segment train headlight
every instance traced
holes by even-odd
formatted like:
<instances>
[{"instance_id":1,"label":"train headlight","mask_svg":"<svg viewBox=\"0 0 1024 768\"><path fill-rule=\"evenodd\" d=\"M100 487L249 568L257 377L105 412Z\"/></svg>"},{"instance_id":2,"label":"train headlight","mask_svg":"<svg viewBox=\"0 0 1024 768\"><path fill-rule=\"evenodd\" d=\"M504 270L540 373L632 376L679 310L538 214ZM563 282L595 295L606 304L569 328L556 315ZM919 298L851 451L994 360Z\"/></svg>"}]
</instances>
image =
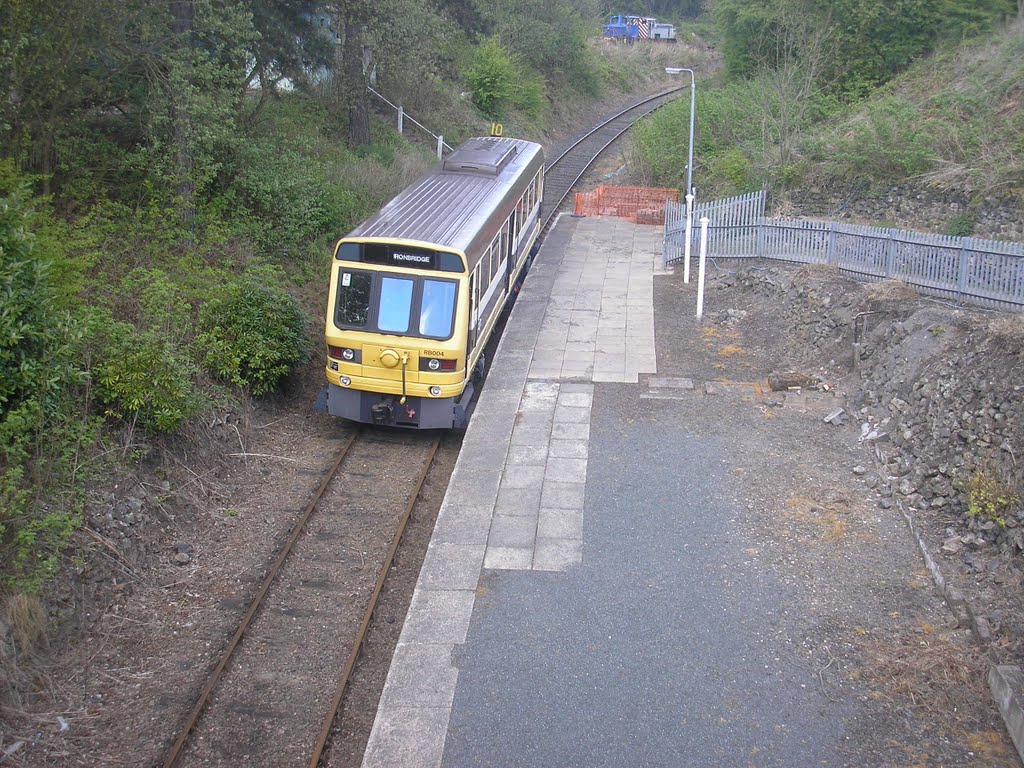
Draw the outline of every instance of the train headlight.
<instances>
[{"instance_id":1,"label":"train headlight","mask_svg":"<svg viewBox=\"0 0 1024 768\"><path fill-rule=\"evenodd\" d=\"M342 356L344 360L348 361L352 361L354 359L355 355L354 351L349 348L345 348L342 352Z\"/></svg>"},{"instance_id":2,"label":"train headlight","mask_svg":"<svg viewBox=\"0 0 1024 768\"><path fill-rule=\"evenodd\" d=\"M428 368L432 371L436 371L440 368L441 362L437 359L430 359L428 363Z\"/></svg>"},{"instance_id":3,"label":"train headlight","mask_svg":"<svg viewBox=\"0 0 1024 768\"><path fill-rule=\"evenodd\" d=\"M350 377L346 376L342 376L341 378L340 376L340 381L341 385L346 387L350 386L351 382L351 381Z\"/></svg>"},{"instance_id":4,"label":"train headlight","mask_svg":"<svg viewBox=\"0 0 1024 768\"><path fill-rule=\"evenodd\" d=\"M429 391L432 397L436 397L440 396L441 392L441 388L438 386L432 386Z\"/></svg>"}]
</instances>

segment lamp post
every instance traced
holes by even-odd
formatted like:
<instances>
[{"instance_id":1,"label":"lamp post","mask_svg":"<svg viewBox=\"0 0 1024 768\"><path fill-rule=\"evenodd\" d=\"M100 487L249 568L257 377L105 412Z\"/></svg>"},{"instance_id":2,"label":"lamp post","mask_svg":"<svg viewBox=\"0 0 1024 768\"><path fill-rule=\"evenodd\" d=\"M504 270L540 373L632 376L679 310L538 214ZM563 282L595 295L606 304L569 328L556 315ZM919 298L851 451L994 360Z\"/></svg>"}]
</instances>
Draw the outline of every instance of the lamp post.
<instances>
[{"instance_id":1,"label":"lamp post","mask_svg":"<svg viewBox=\"0 0 1024 768\"><path fill-rule=\"evenodd\" d=\"M667 67L665 71L669 74L678 74L684 72L689 72L691 80L691 99L689 121L689 140L687 170L687 182L685 198L686 202L686 216L684 270L684 283L689 283L691 241L692 211L695 197L692 182L693 155L694 139L695 102L695 73L693 69L677 67Z\"/></svg>"},{"instance_id":2,"label":"lamp post","mask_svg":"<svg viewBox=\"0 0 1024 768\"><path fill-rule=\"evenodd\" d=\"M694 143L695 94L695 73L693 69L677 67L666 67L665 71L669 74L678 74L684 72L689 72L691 80L691 98L689 122L689 144L687 170L687 182L686 193L690 195L693 191L692 184L693 151Z\"/></svg>"}]
</instances>

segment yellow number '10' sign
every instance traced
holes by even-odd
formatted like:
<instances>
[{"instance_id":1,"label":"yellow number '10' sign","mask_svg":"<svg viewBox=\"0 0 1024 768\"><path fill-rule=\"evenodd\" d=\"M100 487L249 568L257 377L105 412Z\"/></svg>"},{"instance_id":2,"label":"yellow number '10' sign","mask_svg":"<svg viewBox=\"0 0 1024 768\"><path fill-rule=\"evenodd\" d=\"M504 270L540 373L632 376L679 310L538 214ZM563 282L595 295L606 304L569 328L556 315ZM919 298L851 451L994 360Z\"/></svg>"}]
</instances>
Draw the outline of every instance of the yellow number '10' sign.
<instances>
[{"instance_id":1,"label":"yellow number '10' sign","mask_svg":"<svg viewBox=\"0 0 1024 768\"><path fill-rule=\"evenodd\" d=\"M501 137L503 134L503 124L496 122L492 122L490 131L490 135L494 137Z\"/></svg>"}]
</instances>

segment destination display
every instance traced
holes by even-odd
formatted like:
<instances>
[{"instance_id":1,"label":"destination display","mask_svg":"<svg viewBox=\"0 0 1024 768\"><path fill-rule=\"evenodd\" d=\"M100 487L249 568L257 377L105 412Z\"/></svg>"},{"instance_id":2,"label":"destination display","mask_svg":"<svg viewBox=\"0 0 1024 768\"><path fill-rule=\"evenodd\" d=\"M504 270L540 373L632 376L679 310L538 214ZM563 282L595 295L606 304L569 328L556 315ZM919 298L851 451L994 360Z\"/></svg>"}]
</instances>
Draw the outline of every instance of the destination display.
<instances>
[{"instance_id":1,"label":"destination display","mask_svg":"<svg viewBox=\"0 0 1024 768\"><path fill-rule=\"evenodd\" d=\"M337 253L337 260L387 265L392 266L453 272L464 272L462 260L457 254L389 243L357 243L347 242L341 244Z\"/></svg>"}]
</instances>

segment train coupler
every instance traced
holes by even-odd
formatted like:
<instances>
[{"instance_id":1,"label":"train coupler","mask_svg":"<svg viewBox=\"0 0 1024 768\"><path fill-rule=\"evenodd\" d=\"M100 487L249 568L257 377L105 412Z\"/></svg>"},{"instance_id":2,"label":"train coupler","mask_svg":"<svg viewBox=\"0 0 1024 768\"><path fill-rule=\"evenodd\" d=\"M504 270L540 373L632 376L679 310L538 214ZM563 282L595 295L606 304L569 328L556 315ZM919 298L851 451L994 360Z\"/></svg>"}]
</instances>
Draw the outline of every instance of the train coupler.
<instances>
[{"instance_id":1,"label":"train coupler","mask_svg":"<svg viewBox=\"0 0 1024 768\"><path fill-rule=\"evenodd\" d=\"M370 408L372 420L373 424L378 425L394 424L394 409L392 403L387 401L383 401L375 404Z\"/></svg>"}]
</instances>

